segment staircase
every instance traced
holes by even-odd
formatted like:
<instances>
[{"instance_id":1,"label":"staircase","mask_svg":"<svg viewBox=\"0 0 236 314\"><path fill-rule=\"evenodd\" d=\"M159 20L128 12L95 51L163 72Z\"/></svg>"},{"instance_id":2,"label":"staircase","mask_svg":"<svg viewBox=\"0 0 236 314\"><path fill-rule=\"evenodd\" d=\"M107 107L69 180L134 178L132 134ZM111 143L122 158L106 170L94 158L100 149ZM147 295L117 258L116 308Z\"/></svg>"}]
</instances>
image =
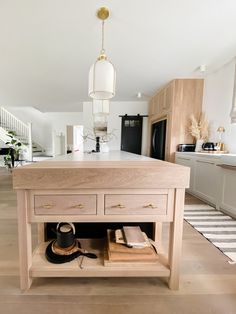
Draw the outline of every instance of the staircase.
<instances>
[{"instance_id":1,"label":"staircase","mask_svg":"<svg viewBox=\"0 0 236 314\"><path fill-rule=\"evenodd\" d=\"M32 141L32 151L33 157L38 156L45 156L45 149L39 144L34 141Z\"/></svg>"},{"instance_id":2,"label":"staircase","mask_svg":"<svg viewBox=\"0 0 236 314\"><path fill-rule=\"evenodd\" d=\"M32 141L32 124L30 123L26 124L24 123L2 107L0 107L0 140L5 143L9 140L9 136L8 138L7 133L9 131L13 131L17 134L16 137L22 144L21 148L24 153L25 159L29 161L33 161L33 154L35 155L39 155L43 153L44 151L42 147L38 144Z\"/></svg>"}]
</instances>

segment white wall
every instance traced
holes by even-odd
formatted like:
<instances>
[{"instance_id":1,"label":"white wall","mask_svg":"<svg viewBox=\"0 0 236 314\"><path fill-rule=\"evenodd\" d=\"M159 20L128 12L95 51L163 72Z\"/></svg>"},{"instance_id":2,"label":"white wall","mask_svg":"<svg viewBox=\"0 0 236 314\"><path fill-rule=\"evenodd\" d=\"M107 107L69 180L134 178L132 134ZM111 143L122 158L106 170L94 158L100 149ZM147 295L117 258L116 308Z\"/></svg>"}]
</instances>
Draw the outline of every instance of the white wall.
<instances>
[{"instance_id":1,"label":"white wall","mask_svg":"<svg viewBox=\"0 0 236 314\"><path fill-rule=\"evenodd\" d=\"M210 123L210 136L209 141L218 142L218 135L216 131L219 126L224 126L226 130L222 138L227 150L231 153L236 153L236 124L230 124L230 113L232 105L233 90L234 78L234 61L231 61L216 72L208 75L205 79L204 99L203 106L203 110L206 114Z\"/></svg>"},{"instance_id":2,"label":"white wall","mask_svg":"<svg viewBox=\"0 0 236 314\"><path fill-rule=\"evenodd\" d=\"M120 150L121 142L121 119L118 115L126 115L124 114L133 115L139 114L144 115L148 114L148 103L145 101L128 102L122 101L123 102L110 101L110 113L108 117L108 133L112 132L115 136L108 144L110 150ZM83 107L84 134L90 133L92 136L93 130L92 102L84 102ZM142 154L145 155L147 154L147 138L148 122L148 118L143 118L143 131L142 150ZM87 140L84 143L84 150L90 150L95 149L95 141Z\"/></svg>"},{"instance_id":3,"label":"white wall","mask_svg":"<svg viewBox=\"0 0 236 314\"><path fill-rule=\"evenodd\" d=\"M51 127L51 131L52 133L53 131L56 136L62 135L60 136L64 136L65 141L64 142L65 147L65 151L67 150L66 135L66 129L67 125L83 125L83 113L81 112L47 112L46 114L45 112L45 117L49 123Z\"/></svg>"},{"instance_id":4,"label":"white wall","mask_svg":"<svg viewBox=\"0 0 236 314\"><path fill-rule=\"evenodd\" d=\"M51 125L52 130L59 134L60 133L66 134L66 126L69 125L82 125L83 123L83 113L81 112L47 112L46 114L45 112L45 117L50 125Z\"/></svg>"}]
</instances>

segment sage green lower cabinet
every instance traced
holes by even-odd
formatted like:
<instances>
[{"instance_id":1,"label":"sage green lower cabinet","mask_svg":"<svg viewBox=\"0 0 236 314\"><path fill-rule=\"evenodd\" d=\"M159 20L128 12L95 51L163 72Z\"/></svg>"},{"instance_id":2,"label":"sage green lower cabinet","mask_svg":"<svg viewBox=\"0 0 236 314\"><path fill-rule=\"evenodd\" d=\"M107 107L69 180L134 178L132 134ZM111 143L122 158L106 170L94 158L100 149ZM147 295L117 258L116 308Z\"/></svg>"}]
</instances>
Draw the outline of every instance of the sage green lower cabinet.
<instances>
[{"instance_id":1,"label":"sage green lower cabinet","mask_svg":"<svg viewBox=\"0 0 236 314\"><path fill-rule=\"evenodd\" d=\"M236 217L236 166L234 170L234 168L224 169L226 168L221 167L221 175L220 179L221 185L219 205L219 209L224 211L233 216Z\"/></svg>"},{"instance_id":2,"label":"sage green lower cabinet","mask_svg":"<svg viewBox=\"0 0 236 314\"><path fill-rule=\"evenodd\" d=\"M190 167L190 187L187 192L201 199L209 204L214 206L218 209L224 211L232 216L236 217L236 156L204 153L184 152L177 152L175 158L175 163L185 166Z\"/></svg>"}]
</instances>

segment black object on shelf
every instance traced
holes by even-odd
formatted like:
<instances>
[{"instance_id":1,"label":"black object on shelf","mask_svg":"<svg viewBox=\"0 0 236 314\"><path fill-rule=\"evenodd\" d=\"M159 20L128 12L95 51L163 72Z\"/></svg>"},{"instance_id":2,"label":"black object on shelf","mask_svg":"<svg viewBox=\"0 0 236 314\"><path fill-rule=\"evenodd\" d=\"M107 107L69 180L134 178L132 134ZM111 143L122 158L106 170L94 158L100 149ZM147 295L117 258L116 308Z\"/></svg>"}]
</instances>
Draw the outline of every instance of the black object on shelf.
<instances>
[{"instance_id":1,"label":"black object on shelf","mask_svg":"<svg viewBox=\"0 0 236 314\"><path fill-rule=\"evenodd\" d=\"M100 152L100 137L96 137L96 152Z\"/></svg>"},{"instance_id":2,"label":"black object on shelf","mask_svg":"<svg viewBox=\"0 0 236 314\"><path fill-rule=\"evenodd\" d=\"M66 248L71 246L74 244L75 240L75 228L73 224L71 223L58 223L56 230L57 240L58 245L62 248Z\"/></svg>"},{"instance_id":3,"label":"black object on shelf","mask_svg":"<svg viewBox=\"0 0 236 314\"><path fill-rule=\"evenodd\" d=\"M65 255L57 254L53 251L53 246L55 243L55 239L48 244L48 245L45 252L45 256L48 261L55 264L60 264L72 261L74 259L82 255L83 256L93 259L97 259L97 255L93 253L85 253L81 251L80 247L80 243L78 243L79 246L77 250L73 253L69 254L69 255L65 253Z\"/></svg>"}]
</instances>

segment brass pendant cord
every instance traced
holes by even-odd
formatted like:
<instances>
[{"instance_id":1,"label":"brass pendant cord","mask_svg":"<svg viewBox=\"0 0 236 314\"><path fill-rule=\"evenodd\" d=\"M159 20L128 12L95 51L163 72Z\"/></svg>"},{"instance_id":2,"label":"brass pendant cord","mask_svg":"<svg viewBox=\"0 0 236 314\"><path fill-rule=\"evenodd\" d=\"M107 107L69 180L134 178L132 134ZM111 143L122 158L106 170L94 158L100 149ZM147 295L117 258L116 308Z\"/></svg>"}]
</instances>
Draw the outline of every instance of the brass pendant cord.
<instances>
[{"instance_id":1,"label":"brass pendant cord","mask_svg":"<svg viewBox=\"0 0 236 314\"><path fill-rule=\"evenodd\" d=\"M104 19L102 22L102 44L101 55L105 54L104 43Z\"/></svg>"}]
</instances>

